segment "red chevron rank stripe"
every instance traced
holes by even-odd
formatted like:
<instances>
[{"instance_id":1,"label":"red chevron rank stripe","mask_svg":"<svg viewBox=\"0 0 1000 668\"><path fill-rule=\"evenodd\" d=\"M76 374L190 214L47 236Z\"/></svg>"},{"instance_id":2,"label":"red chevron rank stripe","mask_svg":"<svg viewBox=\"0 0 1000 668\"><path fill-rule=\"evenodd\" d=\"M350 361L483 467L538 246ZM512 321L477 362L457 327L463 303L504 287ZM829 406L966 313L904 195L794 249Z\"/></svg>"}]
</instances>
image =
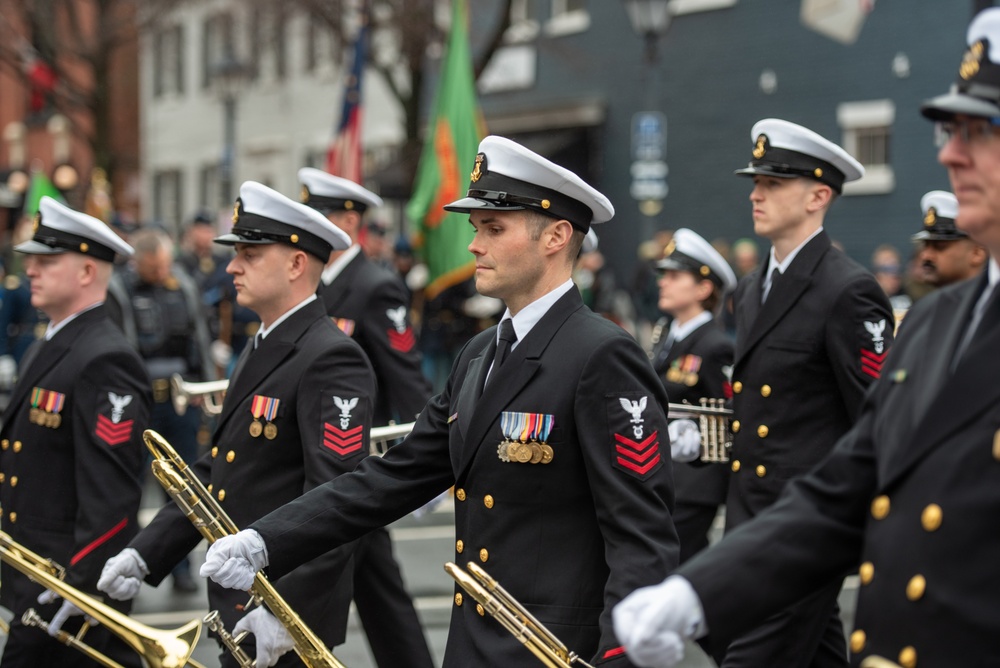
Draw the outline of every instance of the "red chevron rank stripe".
<instances>
[{"instance_id":1,"label":"red chevron rank stripe","mask_svg":"<svg viewBox=\"0 0 1000 668\"><path fill-rule=\"evenodd\" d=\"M98 413L95 435L104 441L110 446L115 446L130 440L134 420L130 420L122 422L116 424L110 419Z\"/></svg>"},{"instance_id":2,"label":"red chevron rank stripe","mask_svg":"<svg viewBox=\"0 0 1000 668\"><path fill-rule=\"evenodd\" d=\"M416 343L414 334L412 328L408 327L401 333L394 329L386 330L390 346L395 350L403 353L407 353L411 351Z\"/></svg>"},{"instance_id":3,"label":"red chevron rank stripe","mask_svg":"<svg viewBox=\"0 0 1000 668\"><path fill-rule=\"evenodd\" d=\"M861 370L865 373L877 379L881 377L880 376L884 361L888 354L888 350L880 355L863 348L861 350Z\"/></svg>"},{"instance_id":4,"label":"red chevron rank stripe","mask_svg":"<svg viewBox=\"0 0 1000 668\"><path fill-rule=\"evenodd\" d=\"M660 461L658 432L654 431L650 436L640 442L635 441L619 434L615 434L617 456L616 460L619 465L643 476L650 472Z\"/></svg>"},{"instance_id":5,"label":"red chevron rank stripe","mask_svg":"<svg viewBox=\"0 0 1000 668\"><path fill-rule=\"evenodd\" d=\"M358 451L363 447L363 424L347 430L340 429L328 423L324 423L324 436L323 445L330 449L342 457L345 457Z\"/></svg>"}]
</instances>

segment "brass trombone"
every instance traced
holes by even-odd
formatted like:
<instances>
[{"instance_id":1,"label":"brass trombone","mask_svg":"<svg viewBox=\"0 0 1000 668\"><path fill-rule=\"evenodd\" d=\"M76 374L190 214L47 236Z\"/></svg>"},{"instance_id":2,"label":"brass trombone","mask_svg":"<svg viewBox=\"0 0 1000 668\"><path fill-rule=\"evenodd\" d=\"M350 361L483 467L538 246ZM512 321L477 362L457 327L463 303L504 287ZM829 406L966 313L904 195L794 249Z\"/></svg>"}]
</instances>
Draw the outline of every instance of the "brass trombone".
<instances>
[{"instance_id":1,"label":"brass trombone","mask_svg":"<svg viewBox=\"0 0 1000 668\"><path fill-rule=\"evenodd\" d=\"M144 430L143 440L153 456L151 467L154 475L181 510L209 543L237 532L238 528L170 444L154 430ZM289 633L294 641L296 653L309 668L346 668L290 607L264 575L258 571L250 591L252 604L264 604ZM219 627L212 626L228 649L232 643L238 649L241 636L233 637ZM252 661L248 662L230 650L243 668L254 666Z\"/></svg>"},{"instance_id":2,"label":"brass trombone","mask_svg":"<svg viewBox=\"0 0 1000 668\"><path fill-rule=\"evenodd\" d=\"M562 642L478 565L471 561L467 566L467 571L452 562L448 562L443 566L447 573L470 595L503 626L511 633L548 668L570 668L575 665L585 668L593 668L593 666L568 649Z\"/></svg>"},{"instance_id":3,"label":"brass trombone","mask_svg":"<svg viewBox=\"0 0 1000 668\"><path fill-rule=\"evenodd\" d=\"M202 398L201 410L209 417L221 414L223 398L229 384L228 379L202 382L192 382L184 380L180 374L173 374L170 381L172 403L175 411L179 416L185 413L192 398Z\"/></svg>"},{"instance_id":4,"label":"brass trombone","mask_svg":"<svg viewBox=\"0 0 1000 668\"><path fill-rule=\"evenodd\" d=\"M0 558L33 581L51 590L76 606L120 638L124 643L141 656L148 668L180 668L186 665L203 668L190 659L201 632L201 623L196 619L174 630L160 630L142 624L104 603L64 582L65 570L53 561L40 556L14 541L7 533L0 531ZM83 642L83 637L90 624L85 623L76 636L60 630L56 636L57 640L84 653L93 660L110 668L122 668L120 664ZM22 623L47 629L48 625L32 608L22 615Z\"/></svg>"}]
</instances>

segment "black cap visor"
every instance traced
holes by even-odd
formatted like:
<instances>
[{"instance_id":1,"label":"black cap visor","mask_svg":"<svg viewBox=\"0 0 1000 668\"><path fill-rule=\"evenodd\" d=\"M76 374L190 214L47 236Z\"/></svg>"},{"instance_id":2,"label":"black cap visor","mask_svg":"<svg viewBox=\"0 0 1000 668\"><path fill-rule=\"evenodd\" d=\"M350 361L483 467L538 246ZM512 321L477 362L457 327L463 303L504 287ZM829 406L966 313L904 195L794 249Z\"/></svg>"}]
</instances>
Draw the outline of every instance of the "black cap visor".
<instances>
[{"instance_id":1,"label":"black cap visor","mask_svg":"<svg viewBox=\"0 0 1000 668\"><path fill-rule=\"evenodd\" d=\"M923 116L933 121L943 121L950 120L957 115L964 115L989 118L1000 117L1000 106L993 102L959 92L954 87L950 92L931 99L923 103L920 110Z\"/></svg>"}]
</instances>

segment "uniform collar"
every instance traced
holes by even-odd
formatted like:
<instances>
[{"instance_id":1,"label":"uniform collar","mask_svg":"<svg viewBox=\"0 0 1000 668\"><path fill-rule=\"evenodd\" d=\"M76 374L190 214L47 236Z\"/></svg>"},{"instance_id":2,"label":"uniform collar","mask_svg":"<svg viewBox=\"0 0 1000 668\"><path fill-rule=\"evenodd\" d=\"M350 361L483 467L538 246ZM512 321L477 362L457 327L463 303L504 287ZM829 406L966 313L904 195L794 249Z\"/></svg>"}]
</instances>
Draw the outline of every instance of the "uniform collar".
<instances>
[{"instance_id":1,"label":"uniform collar","mask_svg":"<svg viewBox=\"0 0 1000 668\"><path fill-rule=\"evenodd\" d=\"M700 327L713 320L713 314L709 311L703 311L681 325L676 319L671 324L669 333L669 337L675 342L681 341Z\"/></svg>"},{"instance_id":2,"label":"uniform collar","mask_svg":"<svg viewBox=\"0 0 1000 668\"><path fill-rule=\"evenodd\" d=\"M282 323L289 318L295 313L313 301L317 299L317 295L313 293L297 305L291 308L278 318L268 327L262 327L257 331L262 341L267 335L273 331Z\"/></svg>"},{"instance_id":3,"label":"uniform collar","mask_svg":"<svg viewBox=\"0 0 1000 668\"><path fill-rule=\"evenodd\" d=\"M347 265L357 256L361 249L360 244L355 244L346 250L335 260L328 266L324 268L321 277L322 283L328 286L339 276Z\"/></svg>"},{"instance_id":4,"label":"uniform collar","mask_svg":"<svg viewBox=\"0 0 1000 668\"><path fill-rule=\"evenodd\" d=\"M516 316L511 316L509 309L506 310L501 320L512 318L514 329L517 339L511 347L511 351L521 342L554 304L575 285L571 278L564 283L522 309ZM499 341L499 327L497 327L497 341Z\"/></svg>"},{"instance_id":5,"label":"uniform collar","mask_svg":"<svg viewBox=\"0 0 1000 668\"><path fill-rule=\"evenodd\" d=\"M47 327L44 337L45 341L49 341L61 330L80 315L100 306L105 302L102 300L82 309L79 311L71 315L54 325L50 322Z\"/></svg>"}]
</instances>

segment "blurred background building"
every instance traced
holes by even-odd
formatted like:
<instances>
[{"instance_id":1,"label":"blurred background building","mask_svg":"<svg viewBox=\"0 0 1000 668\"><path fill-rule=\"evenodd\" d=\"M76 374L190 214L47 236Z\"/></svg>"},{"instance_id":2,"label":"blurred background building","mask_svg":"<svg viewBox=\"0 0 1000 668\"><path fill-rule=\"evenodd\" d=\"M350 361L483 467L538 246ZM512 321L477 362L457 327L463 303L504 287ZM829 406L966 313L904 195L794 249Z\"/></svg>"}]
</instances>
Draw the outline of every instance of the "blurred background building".
<instances>
[{"instance_id":1,"label":"blurred background building","mask_svg":"<svg viewBox=\"0 0 1000 668\"><path fill-rule=\"evenodd\" d=\"M867 166L868 176L849 187L829 218L830 233L855 258L867 259L881 243L907 248L921 193L948 186L945 172L936 162L931 127L917 112L918 104L952 81L961 37L977 2L841 0L600 0L477 0L471 3L469 36L480 103L488 131L514 138L581 174L610 197L619 214L601 235L601 252L624 286L634 271L639 246L660 231L688 226L710 239L751 236L747 183L730 175L748 160L753 122L772 115L804 124L847 148ZM209 208L226 224L238 183L251 178L296 196L295 171L302 165L323 166L349 94L359 94L362 181L389 201L386 217L393 237L410 229L403 208L409 197L450 20L449 0L414 2L398 0L194 0L111 0L107 2L0 0L0 204L9 222L20 209L33 163L64 191L71 204L83 205L95 165L109 175L114 208L121 216L159 222L174 233L192 212ZM646 3L661 21L643 25L637 14ZM355 49L361 25L368 25L368 49ZM57 167L69 165L77 177L58 180ZM364 67L353 68L355 52L363 54Z\"/></svg>"}]
</instances>

